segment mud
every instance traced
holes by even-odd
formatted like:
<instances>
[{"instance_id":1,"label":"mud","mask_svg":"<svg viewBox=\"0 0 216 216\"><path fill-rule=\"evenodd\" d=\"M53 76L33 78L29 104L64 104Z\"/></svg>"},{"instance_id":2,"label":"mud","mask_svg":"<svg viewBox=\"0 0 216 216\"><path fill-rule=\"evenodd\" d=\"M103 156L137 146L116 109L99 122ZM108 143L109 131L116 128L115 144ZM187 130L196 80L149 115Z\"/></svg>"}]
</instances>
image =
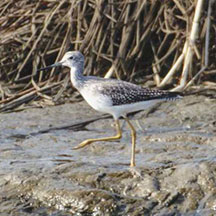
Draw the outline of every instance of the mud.
<instances>
[{"instance_id":1,"label":"mud","mask_svg":"<svg viewBox=\"0 0 216 216\"><path fill-rule=\"evenodd\" d=\"M74 151L72 148L87 138L108 136L114 134L113 120L94 111L84 102L68 104L40 109L33 108L14 113L0 114L0 215L114 215L154 215L161 216L174 215L199 216L216 215L216 104L216 100L201 96L189 96L179 101L163 103L151 109L138 113L132 117L132 122L137 130L137 145L136 158L137 166L133 168L129 168L131 144L130 132L122 119L123 137L120 141L95 143L83 149Z\"/></svg>"}]
</instances>

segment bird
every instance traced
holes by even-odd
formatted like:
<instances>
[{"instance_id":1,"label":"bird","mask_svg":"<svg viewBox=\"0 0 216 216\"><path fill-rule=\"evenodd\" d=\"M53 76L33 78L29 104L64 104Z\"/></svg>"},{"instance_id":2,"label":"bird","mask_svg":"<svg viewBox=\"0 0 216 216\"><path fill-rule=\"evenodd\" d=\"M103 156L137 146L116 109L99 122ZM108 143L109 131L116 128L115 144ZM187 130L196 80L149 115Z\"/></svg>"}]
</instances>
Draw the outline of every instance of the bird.
<instances>
[{"instance_id":1,"label":"bird","mask_svg":"<svg viewBox=\"0 0 216 216\"><path fill-rule=\"evenodd\" d=\"M121 80L115 79L98 77L94 76L84 76L84 55L79 51L69 51L64 54L62 59L58 62L50 65L46 67L40 69L37 71L46 70L54 67L63 66L70 68L70 79L72 84L78 91L90 106L97 111L110 114L113 118L115 122L116 131L116 135L106 137L98 138L93 138L85 140L72 149L78 150L77 149L83 148L95 142L106 141L111 141L121 139L122 135L122 131L119 118L123 117L127 123L130 129L131 133L131 139L132 145L130 165L133 168L136 164L135 159L136 137L136 132L135 128L132 124L127 116L128 113L144 110L149 107L162 100L173 100L178 99L183 97L182 93L178 92L173 92L155 89L145 88L135 84Z\"/></svg>"}]
</instances>

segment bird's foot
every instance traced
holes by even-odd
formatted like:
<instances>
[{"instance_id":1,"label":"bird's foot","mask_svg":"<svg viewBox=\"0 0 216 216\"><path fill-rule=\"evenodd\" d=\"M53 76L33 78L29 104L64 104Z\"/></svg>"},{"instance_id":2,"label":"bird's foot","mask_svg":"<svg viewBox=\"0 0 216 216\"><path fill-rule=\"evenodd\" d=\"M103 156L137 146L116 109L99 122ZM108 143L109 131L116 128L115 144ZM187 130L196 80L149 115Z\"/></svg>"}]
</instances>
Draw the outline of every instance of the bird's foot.
<instances>
[{"instance_id":1,"label":"bird's foot","mask_svg":"<svg viewBox=\"0 0 216 216\"><path fill-rule=\"evenodd\" d=\"M73 150L75 150L83 148L88 145L92 143L92 141L90 140L86 140L82 142L78 145L74 147L73 146Z\"/></svg>"}]
</instances>

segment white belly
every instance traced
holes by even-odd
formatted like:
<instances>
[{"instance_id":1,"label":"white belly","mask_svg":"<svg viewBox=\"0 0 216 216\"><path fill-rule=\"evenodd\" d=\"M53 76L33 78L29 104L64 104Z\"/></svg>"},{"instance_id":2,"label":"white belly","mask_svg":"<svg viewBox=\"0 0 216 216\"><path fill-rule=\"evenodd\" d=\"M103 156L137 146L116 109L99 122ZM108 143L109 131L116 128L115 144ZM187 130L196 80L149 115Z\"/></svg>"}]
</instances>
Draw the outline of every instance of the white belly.
<instances>
[{"instance_id":1,"label":"white belly","mask_svg":"<svg viewBox=\"0 0 216 216\"><path fill-rule=\"evenodd\" d=\"M113 115L115 119L117 119L122 116L126 116L129 113L137 111L144 110L152 106L160 101L161 100L150 100L152 101L148 101L138 102L133 104L129 104L114 106L110 107L110 111L109 113Z\"/></svg>"}]
</instances>

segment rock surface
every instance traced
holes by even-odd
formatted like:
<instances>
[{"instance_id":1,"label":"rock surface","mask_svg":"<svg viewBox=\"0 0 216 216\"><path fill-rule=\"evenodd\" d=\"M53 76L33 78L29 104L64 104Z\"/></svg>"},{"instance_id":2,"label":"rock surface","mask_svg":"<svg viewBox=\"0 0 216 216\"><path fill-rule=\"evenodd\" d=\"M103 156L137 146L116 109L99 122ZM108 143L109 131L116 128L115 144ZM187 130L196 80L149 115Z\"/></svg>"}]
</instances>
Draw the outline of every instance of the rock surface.
<instances>
[{"instance_id":1,"label":"rock surface","mask_svg":"<svg viewBox=\"0 0 216 216\"><path fill-rule=\"evenodd\" d=\"M159 216L176 215L198 215L202 216L216 215L216 104L216 100L201 96L189 96L179 101L162 103L154 109L149 109L148 115L143 111L133 116L132 121L137 130L136 168L129 168L131 144L130 132L123 120L123 137L120 141L95 143L85 148L76 151L71 149L87 138L108 136L114 133L113 120L105 117L94 111L84 102L72 104L68 104L40 109L29 109L14 113L0 114L0 215L114 215L155 215Z\"/></svg>"}]
</instances>

